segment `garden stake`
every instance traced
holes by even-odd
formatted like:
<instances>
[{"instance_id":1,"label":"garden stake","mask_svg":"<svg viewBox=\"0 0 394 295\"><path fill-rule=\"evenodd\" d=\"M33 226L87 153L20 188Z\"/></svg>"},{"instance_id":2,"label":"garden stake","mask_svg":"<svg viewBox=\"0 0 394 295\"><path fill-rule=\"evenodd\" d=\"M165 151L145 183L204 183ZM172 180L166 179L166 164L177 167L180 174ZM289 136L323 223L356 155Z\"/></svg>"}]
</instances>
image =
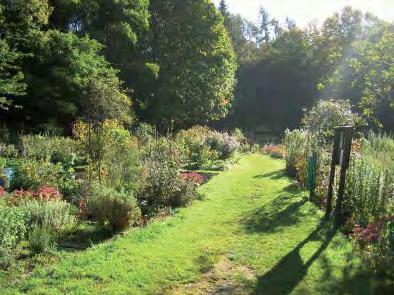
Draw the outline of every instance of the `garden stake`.
<instances>
[{"instance_id":1,"label":"garden stake","mask_svg":"<svg viewBox=\"0 0 394 295\"><path fill-rule=\"evenodd\" d=\"M347 126L343 127L336 128L340 135L340 144L339 148L341 149L341 153L338 160L341 167L339 186L338 193L334 215L335 217L334 223L334 227L338 227L342 225L344 221L343 210L343 205L344 195L346 180L346 173L349 166L351 148L353 133L353 126Z\"/></svg>"},{"instance_id":2,"label":"garden stake","mask_svg":"<svg viewBox=\"0 0 394 295\"><path fill-rule=\"evenodd\" d=\"M337 152L339 144L339 132L336 131L335 134L333 146L332 158L330 171L329 182L327 200L327 204L326 209L325 218L328 219L331 217L332 207L333 188L335 177L336 166L337 160Z\"/></svg>"}]
</instances>

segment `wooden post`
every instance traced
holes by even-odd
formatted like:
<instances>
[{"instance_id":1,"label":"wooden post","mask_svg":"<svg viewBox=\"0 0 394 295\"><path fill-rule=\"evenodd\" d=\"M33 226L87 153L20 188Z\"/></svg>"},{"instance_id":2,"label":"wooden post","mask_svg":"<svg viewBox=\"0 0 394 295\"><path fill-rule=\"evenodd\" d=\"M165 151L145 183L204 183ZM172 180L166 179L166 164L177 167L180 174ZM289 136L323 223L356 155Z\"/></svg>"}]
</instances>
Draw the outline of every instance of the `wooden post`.
<instances>
[{"instance_id":1,"label":"wooden post","mask_svg":"<svg viewBox=\"0 0 394 295\"><path fill-rule=\"evenodd\" d=\"M340 177L339 186L334 215L335 217L334 222L334 226L337 227L343 224L344 219L343 212L343 204L345 188L346 180L346 173L349 166L351 147L353 135L353 126L349 126L345 127L341 127L340 131L341 133L341 140L343 145L342 147L343 153L339 156L341 157L340 161L341 169Z\"/></svg>"},{"instance_id":2,"label":"wooden post","mask_svg":"<svg viewBox=\"0 0 394 295\"><path fill-rule=\"evenodd\" d=\"M339 146L339 142L340 136L339 132L336 129L335 133L333 147L332 158L330 171L329 182L327 199L327 203L325 217L327 219L329 219L331 215L332 209L332 201L333 193L336 168L337 158L338 154L337 151Z\"/></svg>"}]
</instances>

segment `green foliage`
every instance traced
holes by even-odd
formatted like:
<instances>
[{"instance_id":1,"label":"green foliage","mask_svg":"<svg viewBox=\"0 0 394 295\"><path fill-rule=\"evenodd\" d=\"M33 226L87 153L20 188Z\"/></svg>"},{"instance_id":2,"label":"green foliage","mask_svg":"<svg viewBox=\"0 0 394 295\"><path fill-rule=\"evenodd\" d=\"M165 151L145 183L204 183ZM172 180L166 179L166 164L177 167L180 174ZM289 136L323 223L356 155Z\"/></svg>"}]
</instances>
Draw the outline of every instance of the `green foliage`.
<instances>
[{"instance_id":1,"label":"green foliage","mask_svg":"<svg viewBox=\"0 0 394 295\"><path fill-rule=\"evenodd\" d=\"M231 135L226 132L220 132L214 131L205 126L195 126L186 130L182 130L177 133L175 140L181 151L183 164L192 169L212 169L221 168L224 160L228 159L241 147L241 143L245 143L246 139L240 130L234 131L234 135Z\"/></svg>"},{"instance_id":2,"label":"green foliage","mask_svg":"<svg viewBox=\"0 0 394 295\"><path fill-rule=\"evenodd\" d=\"M218 154L207 145L206 146L206 141L209 135L212 131L208 127L204 126L195 126L187 130L182 130L176 134L176 142L181 150L182 154L182 161L190 168L207 168L211 166L214 161L218 159Z\"/></svg>"},{"instance_id":3,"label":"green foliage","mask_svg":"<svg viewBox=\"0 0 394 295\"><path fill-rule=\"evenodd\" d=\"M389 110L388 106L394 107L394 98L392 85L394 84L394 25L383 24L375 28L370 29L369 36L364 40L356 42L355 47L357 51L357 55L350 60L350 65L357 78L352 84L359 84L362 91L362 97L360 105L364 114L371 119L377 118L385 123L390 123L389 118L393 116L393 109Z\"/></svg>"},{"instance_id":4,"label":"green foliage","mask_svg":"<svg viewBox=\"0 0 394 295\"><path fill-rule=\"evenodd\" d=\"M28 223L29 217L28 210L22 207L6 206L1 206L0 209L0 248L6 249L15 247L18 242L24 238L28 230Z\"/></svg>"},{"instance_id":5,"label":"green foliage","mask_svg":"<svg viewBox=\"0 0 394 295\"><path fill-rule=\"evenodd\" d=\"M71 166L77 157L79 152L81 154L81 148L76 141L70 138L52 136L34 135L25 135L20 138L21 146L21 152L24 157L35 160L45 160L50 161L56 163L60 162L65 165Z\"/></svg>"},{"instance_id":6,"label":"green foliage","mask_svg":"<svg viewBox=\"0 0 394 295\"><path fill-rule=\"evenodd\" d=\"M351 105L348 101L329 99L331 100L322 100L317 103L313 108L306 113L303 119L304 128L308 129L312 133L323 143L328 143L332 141L335 132L335 128L339 126L345 126L356 125L360 121L356 114L352 113Z\"/></svg>"},{"instance_id":7,"label":"green foliage","mask_svg":"<svg viewBox=\"0 0 394 295\"><path fill-rule=\"evenodd\" d=\"M102 182L107 186L113 187L117 189L125 188L132 189L137 181L136 177L138 170L139 158L138 143L136 138L129 133L118 120L107 120L102 123L96 124L79 122L75 125L74 132L76 139L83 147L89 159L89 163L88 172L90 181L93 178Z\"/></svg>"},{"instance_id":8,"label":"green foliage","mask_svg":"<svg viewBox=\"0 0 394 295\"><path fill-rule=\"evenodd\" d=\"M307 131L303 130L295 130L291 131L286 129L284 142L286 153L286 169L290 176L296 176L297 172L297 163L305 158L305 152L307 140L306 141L307 135Z\"/></svg>"},{"instance_id":9,"label":"green foliage","mask_svg":"<svg viewBox=\"0 0 394 295\"><path fill-rule=\"evenodd\" d=\"M87 37L78 37L71 33L64 33L57 31L47 31L35 44L34 48L38 53L32 69L33 77L31 82L35 87L29 90L29 99L20 101L25 108L31 108L35 102L45 96L54 98L52 102L40 105L40 112L54 113L56 117L51 119L66 123L77 116L83 115L93 119L102 120L108 118L118 118L126 121L130 119L129 112L130 100L121 88L121 83L117 76L117 70L111 68L109 64L100 54L102 47L98 42ZM59 90L53 92L54 87ZM42 87L37 89L38 84ZM46 77L42 76L44 71Z\"/></svg>"},{"instance_id":10,"label":"green foliage","mask_svg":"<svg viewBox=\"0 0 394 295\"><path fill-rule=\"evenodd\" d=\"M230 136L227 132L220 133L220 132L215 131L210 133L205 142L210 148L218 153L220 159L224 160L230 158L236 150L237 151L240 147L240 142L237 141L235 137Z\"/></svg>"},{"instance_id":11,"label":"green foliage","mask_svg":"<svg viewBox=\"0 0 394 295\"><path fill-rule=\"evenodd\" d=\"M29 213L29 219L30 229L28 237L29 249L34 253L39 253L47 251L54 246L57 238L75 228L76 223L75 210L69 203L61 200L46 201L38 200L29 200L24 206Z\"/></svg>"},{"instance_id":12,"label":"green foliage","mask_svg":"<svg viewBox=\"0 0 394 295\"><path fill-rule=\"evenodd\" d=\"M24 94L26 86L23 82L23 74L19 70L16 64L19 54L11 50L5 40L0 40L0 99L0 108L7 108L12 101L7 98L12 95L16 96ZM1 6L0 9L0 25L2 25L1 18Z\"/></svg>"},{"instance_id":13,"label":"green foliage","mask_svg":"<svg viewBox=\"0 0 394 295\"><path fill-rule=\"evenodd\" d=\"M39 253L46 252L52 248L54 247L54 236L47 227L38 225L33 227L32 227L28 235L29 248L32 252L33 253L37 254Z\"/></svg>"},{"instance_id":14,"label":"green foliage","mask_svg":"<svg viewBox=\"0 0 394 295\"><path fill-rule=\"evenodd\" d=\"M46 185L57 186L61 179L63 172L63 168L61 164L54 164L48 161L42 160L37 160L20 158L16 160L12 163L13 173L13 178L10 184L11 189L33 189L37 188L42 185Z\"/></svg>"},{"instance_id":15,"label":"green foliage","mask_svg":"<svg viewBox=\"0 0 394 295\"><path fill-rule=\"evenodd\" d=\"M362 140L360 150L353 153L347 178L346 192L349 197L347 200L347 209L354 223L361 226L365 226L377 220L381 220L394 215L394 205L392 201L394 190L394 140L388 137L375 135L372 132L367 139Z\"/></svg>"},{"instance_id":16,"label":"green foliage","mask_svg":"<svg viewBox=\"0 0 394 295\"><path fill-rule=\"evenodd\" d=\"M115 190L98 184L94 184L90 195L87 200L87 211L89 215L101 225L108 223L114 231L118 231L126 229L127 227L135 225L140 219L141 212L133 195L129 192Z\"/></svg>"},{"instance_id":17,"label":"green foliage","mask_svg":"<svg viewBox=\"0 0 394 295\"><path fill-rule=\"evenodd\" d=\"M174 143L165 138L160 138L148 150L144 160L144 166L141 173L140 186L138 193L138 200L141 205L141 208L144 214L151 214L165 207L173 207L184 206L190 203L195 196L195 191L196 187L186 180L180 178L179 173L181 166L178 150Z\"/></svg>"},{"instance_id":18,"label":"green foliage","mask_svg":"<svg viewBox=\"0 0 394 295\"><path fill-rule=\"evenodd\" d=\"M76 218L75 220L74 210L71 204L61 200L47 201L35 200L31 200L24 205L29 213L29 222L32 227L38 227L44 230L45 229L52 234L58 234L66 231L71 229L75 224Z\"/></svg>"},{"instance_id":19,"label":"green foliage","mask_svg":"<svg viewBox=\"0 0 394 295\"><path fill-rule=\"evenodd\" d=\"M210 1L174 0L159 1L153 0L150 5L152 33L151 46L153 55L152 57L159 67L158 79L154 83L154 89L147 92L140 99L142 108L139 110L143 117L164 127L182 127L223 118L229 111L233 97L233 89L235 82L235 56L227 33L224 27L222 17Z\"/></svg>"},{"instance_id":20,"label":"green foliage","mask_svg":"<svg viewBox=\"0 0 394 295\"><path fill-rule=\"evenodd\" d=\"M153 126L146 123L140 123L137 127L135 131L135 135L136 135L141 145L145 145L150 143L154 138L156 133L157 133Z\"/></svg>"}]
</instances>

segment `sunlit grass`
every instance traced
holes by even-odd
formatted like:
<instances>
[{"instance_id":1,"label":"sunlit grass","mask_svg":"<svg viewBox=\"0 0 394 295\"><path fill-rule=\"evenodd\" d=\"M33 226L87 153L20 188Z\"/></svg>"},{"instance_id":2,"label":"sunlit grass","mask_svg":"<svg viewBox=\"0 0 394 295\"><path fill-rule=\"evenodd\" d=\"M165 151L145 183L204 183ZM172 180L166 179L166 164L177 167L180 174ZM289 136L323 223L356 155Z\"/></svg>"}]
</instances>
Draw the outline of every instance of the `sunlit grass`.
<instances>
[{"instance_id":1,"label":"sunlit grass","mask_svg":"<svg viewBox=\"0 0 394 295\"><path fill-rule=\"evenodd\" d=\"M119 237L79 252L59 252L60 261L35 269L31 276L3 279L2 293L61 294L153 294L172 293L183 285L200 281L202 274L213 271L217 262L224 258L230 262L234 273L227 273L233 285L239 285L243 293L272 294L286 294L291 292L303 294L332 293L371 293L370 280L360 275L351 243L340 234L330 232L330 225L321 223L322 212L307 201L305 193L298 191L291 181L283 175L284 162L259 155L250 155L241 159L240 163L231 169L216 176L207 184L200 189L204 199L195 201L191 207L179 210L172 218L156 221L145 228L134 229ZM252 278L245 276L237 267L241 267L253 274ZM220 282L210 282L212 289Z\"/></svg>"}]
</instances>

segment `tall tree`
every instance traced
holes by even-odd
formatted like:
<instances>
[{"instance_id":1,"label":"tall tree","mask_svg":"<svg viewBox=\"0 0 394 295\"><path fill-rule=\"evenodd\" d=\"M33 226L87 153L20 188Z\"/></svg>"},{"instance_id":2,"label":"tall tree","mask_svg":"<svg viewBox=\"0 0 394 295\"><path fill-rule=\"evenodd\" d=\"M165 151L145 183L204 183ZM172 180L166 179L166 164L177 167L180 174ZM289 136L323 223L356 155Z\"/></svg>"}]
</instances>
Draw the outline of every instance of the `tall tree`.
<instances>
[{"instance_id":1,"label":"tall tree","mask_svg":"<svg viewBox=\"0 0 394 295\"><path fill-rule=\"evenodd\" d=\"M9 47L5 40L0 40L0 104L0 108L7 109L12 102L12 98L18 96L23 95L26 86L23 81L23 75L20 71L17 65L17 61L20 56L17 52L10 51Z\"/></svg>"},{"instance_id":2,"label":"tall tree","mask_svg":"<svg viewBox=\"0 0 394 295\"><path fill-rule=\"evenodd\" d=\"M219 10L222 15L224 19L224 24L227 30L230 30L230 25L231 27L230 20L231 15L230 13L227 5L225 1L226 0L221 0L219 4Z\"/></svg>"},{"instance_id":3,"label":"tall tree","mask_svg":"<svg viewBox=\"0 0 394 295\"><path fill-rule=\"evenodd\" d=\"M13 45L12 50L22 53L18 59L18 65L25 78L26 88L26 95L20 96L12 96L13 101L22 108L11 109L5 118L12 122L30 127L67 126L72 120L87 113L91 116L99 113L101 117L114 117L124 119L129 119L130 109L130 99L122 89L121 83L117 76L118 71L114 70L101 54L102 45L88 37L80 37L71 31L71 25L62 32L52 27L49 20L54 10L49 1L37 0L28 1L17 0L5 2L4 11L4 18L3 35L8 43Z\"/></svg>"},{"instance_id":4,"label":"tall tree","mask_svg":"<svg viewBox=\"0 0 394 295\"><path fill-rule=\"evenodd\" d=\"M84 36L87 34L92 38L104 45L103 52L108 61L120 70L120 77L130 89L134 87L136 77L139 73L139 69L144 67L144 63L143 56L141 51L145 50L138 41L142 41L149 32L149 0L51 0L55 8L54 12L50 19L52 27L65 31L71 31L80 36Z\"/></svg>"},{"instance_id":5,"label":"tall tree","mask_svg":"<svg viewBox=\"0 0 394 295\"><path fill-rule=\"evenodd\" d=\"M230 40L223 24L223 19L211 1L181 0L152 0L151 4L152 26L152 41L151 45L152 61L157 64L159 69L154 93L145 96L139 105L139 112L142 117L161 126L168 126L173 122L176 128L199 123L206 123L211 120L218 120L226 115L232 103L236 66L235 57Z\"/></svg>"},{"instance_id":6,"label":"tall tree","mask_svg":"<svg viewBox=\"0 0 394 295\"><path fill-rule=\"evenodd\" d=\"M264 7L260 7L259 14L260 19L258 28L260 36L257 41L259 43L263 42L267 44L270 40L270 32L271 20L268 12Z\"/></svg>"}]
</instances>

